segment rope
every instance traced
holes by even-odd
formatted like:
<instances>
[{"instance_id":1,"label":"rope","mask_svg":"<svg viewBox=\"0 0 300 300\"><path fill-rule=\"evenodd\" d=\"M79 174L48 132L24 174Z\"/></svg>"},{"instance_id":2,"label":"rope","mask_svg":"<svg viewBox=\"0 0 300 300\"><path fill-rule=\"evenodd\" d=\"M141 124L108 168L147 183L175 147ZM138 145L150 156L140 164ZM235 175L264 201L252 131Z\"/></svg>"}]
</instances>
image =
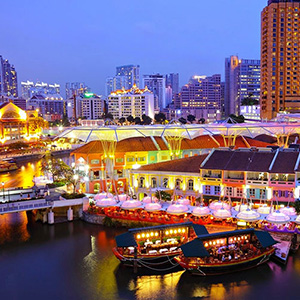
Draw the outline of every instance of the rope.
<instances>
[{"instance_id":1,"label":"rope","mask_svg":"<svg viewBox=\"0 0 300 300\"><path fill-rule=\"evenodd\" d=\"M198 265L197 269L200 273L201 275L206 276L206 274L201 270L199 266Z\"/></svg>"},{"instance_id":2,"label":"rope","mask_svg":"<svg viewBox=\"0 0 300 300\"><path fill-rule=\"evenodd\" d=\"M140 261L141 265L142 265L147 268L154 271L160 271L162 272L171 270L175 268L176 267L178 267L178 263L177 265L173 265L172 267L163 269L156 269L149 266L141 262Z\"/></svg>"}]
</instances>

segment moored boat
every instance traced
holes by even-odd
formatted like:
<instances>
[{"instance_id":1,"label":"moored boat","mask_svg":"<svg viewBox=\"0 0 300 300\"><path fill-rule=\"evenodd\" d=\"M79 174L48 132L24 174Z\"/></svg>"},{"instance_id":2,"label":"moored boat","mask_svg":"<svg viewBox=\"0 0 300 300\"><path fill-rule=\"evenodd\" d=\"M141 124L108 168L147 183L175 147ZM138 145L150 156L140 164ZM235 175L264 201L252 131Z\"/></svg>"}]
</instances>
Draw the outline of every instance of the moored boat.
<instances>
[{"instance_id":1,"label":"moored boat","mask_svg":"<svg viewBox=\"0 0 300 300\"><path fill-rule=\"evenodd\" d=\"M266 262L267 262L275 250L272 246L277 243L268 232L256 230L252 229L238 230L211 234L199 236L196 239L181 246L182 254L174 258L180 265L180 266L194 274L203 276L210 275L215 275L238 271L254 267Z\"/></svg>"},{"instance_id":2,"label":"moored boat","mask_svg":"<svg viewBox=\"0 0 300 300\"><path fill-rule=\"evenodd\" d=\"M0 163L0 172L7 172L17 170L18 168L17 164L13 161L12 160L10 161L1 160Z\"/></svg>"},{"instance_id":3,"label":"moored boat","mask_svg":"<svg viewBox=\"0 0 300 300\"><path fill-rule=\"evenodd\" d=\"M116 246L113 250L113 252L118 259L126 266L134 266L134 261L138 267L142 267L154 269L158 271L168 267L173 267L178 264L174 262L173 258L181 253L181 249L180 248L183 244L188 242L203 234L207 235L208 231L204 226L189 222L185 223L165 225L134 229L129 229L129 231L116 237Z\"/></svg>"}]
</instances>

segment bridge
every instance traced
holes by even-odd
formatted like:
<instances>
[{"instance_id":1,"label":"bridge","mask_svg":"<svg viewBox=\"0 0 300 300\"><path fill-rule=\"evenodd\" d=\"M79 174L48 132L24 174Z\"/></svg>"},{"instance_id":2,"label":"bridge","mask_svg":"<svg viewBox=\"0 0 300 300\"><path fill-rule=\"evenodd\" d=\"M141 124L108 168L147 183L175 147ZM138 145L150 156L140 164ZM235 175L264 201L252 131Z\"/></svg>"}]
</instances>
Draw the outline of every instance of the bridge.
<instances>
[{"instance_id":1,"label":"bridge","mask_svg":"<svg viewBox=\"0 0 300 300\"><path fill-rule=\"evenodd\" d=\"M43 216L43 222L48 222L48 224L54 224L54 215L53 208L60 208L64 207L68 208L67 215L68 221L73 221L73 211L72 207L77 206L81 206L80 210L87 209L89 202L88 198L71 199L69 200L62 198L58 198L54 200L52 198L50 201L46 199L30 200L17 201L4 203L0 204L0 215L19 212L30 211L34 210L47 209L47 215L46 212Z\"/></svg>"}]
</instances>

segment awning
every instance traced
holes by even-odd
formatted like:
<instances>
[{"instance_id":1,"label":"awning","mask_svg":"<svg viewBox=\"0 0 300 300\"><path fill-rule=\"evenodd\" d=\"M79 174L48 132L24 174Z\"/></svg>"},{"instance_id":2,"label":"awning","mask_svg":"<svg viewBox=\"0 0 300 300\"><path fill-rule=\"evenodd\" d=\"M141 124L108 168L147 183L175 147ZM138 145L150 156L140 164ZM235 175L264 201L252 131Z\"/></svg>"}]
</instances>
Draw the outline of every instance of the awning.
<instances>
[{"instance_id":1,"label":"awning","mask_svg":"<svg viewBox=\"0 0 300 300\"><path fill-rule=\"evenodd\" d=\"M263 231L259 231L255 230L254 233L261 244L264 248L271 246L277 243L277 241L273 239L273 237L267 232Z\"/></svg>"},{"instance_id":2,"label":"awning","mask_svg":"<svg viewBox=\"0 0 300 300\"><path fill-rule=\"evenodd\" d=\"M206 257L211 256L205 248L202 241L198 239L194 239L194 240L185 244L180 247L182 250L185 257Z\"/></svg>"},{"instance_id":3,"label":"awning","mask_svg":"<svg viewBox=\"0 0 300 300\"><path fill-rule=\"evenodd\" d=\"M197 236L202 236L200 235L208 234L208 232L205 226L197 224L193 224L192 226Z\"/></svg>"},{"instance_id":4,"label":"awning","mask_svg":"<svg viewBox=\"0 0 300 300\"><path fill-rule=\"evenodd\" d=\"M119 247L136 247L137 245L137 244L133 235L131 232L127 232L127 233L122 234L115 237L116 243L118 248Z\"/></svg>"},{"instance_id":5,"label":"awning","mask_svg":"<svg viewBox=\"0 0 300 300\"><path fill-rule=\"evenodd\" d=\"M170 228L179 227L183 227L187 226L190 227L194 225L192 222L186 222L184 223L168 224L164 225L152 226L151 227L135 228L129 229L129 232L134 232L134 233L143 231L144 232L149 230L153 231L154 230L162 230Z\"/></svg>"}]
</instances>

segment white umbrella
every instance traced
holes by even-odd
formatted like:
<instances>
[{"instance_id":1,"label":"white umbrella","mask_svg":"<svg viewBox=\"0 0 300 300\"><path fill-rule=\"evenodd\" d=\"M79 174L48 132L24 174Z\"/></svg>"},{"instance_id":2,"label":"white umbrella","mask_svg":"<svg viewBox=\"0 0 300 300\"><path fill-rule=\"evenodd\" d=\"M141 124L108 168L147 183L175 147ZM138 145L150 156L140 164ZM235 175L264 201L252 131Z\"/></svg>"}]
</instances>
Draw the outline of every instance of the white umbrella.
<instances>
[{"instance_id":1,"label":"white umbrella","mask_svg":"<svg viewBox=\"0 0 300 300\"><path fill-rule=\"evenodd\" d=\"M132 200L127 200L125 201L121 204L121 208L124 209L130 210L133 209L142 208L143 204L141 201L130 199Z\"/></svg>"},{"instance_id":2,"label":"white umbrella","mask_svg":"<svg viewBox=\"0 0 300 300\"><path fill-rule=\"evenodd\" d=\"M294 207L290 207L288 206L283 208L282 208L279 210L280 212L285 214L289 216L293 216L297 215L297 213Z\"/></svg>"},{"instance_id":3,"label":"white umbrella","mask_svg":"<svg viewBox=\"0 0 300 300\"><path fill-rule=\"evenodd\" d=\"M99 207L103 207L104 209L104 207L117 206L117 203L115 199L109 197L107 198L103 198L99 200L97 200L95 205Z\"/></svg>"},{"instance_id":4,"label":"white umbrella","mask_svg":"<svg viewBox=\"0 0 300 300\"><path fill-rule=\"evenodd\" d=\"M199 206L194 208L192 213L193 215L201 217L202 216L206 216L211 214L211 210L206 206Z\"/></svg>"},{"instance_id":5,"label":"white umbrella","mask_svg":"<svg viewBox=\"0 0 300 300\"><path fill-rule=\"evenodd\" d=\"M160 211L162 209L162 205L158 203L147 203L145 206L145 210L149 212L151 212Z\"/></svg>"},{"instance_id":6,"label":"white umbrella","mask_svg":"<svg viewBox=\"0 0 300 300\"><path fill-rule=\"evenodd\" d=\"M231 212L228 210L222 207L223 208L217 209L219 210L214 210L212 214L213 214L214 217L224 219L232 217Z\"/></svg>"},{"instance_id":7,"label":"white umbrella","mask_svg":"<svg viewBox=\"0 0 300 300\"><path fill-rule=\"evenodd\" d=\"M176 201L180 204L186 205L190 205L190 200L185 198L181 199L179 199Z\"/></svg>"},{"instance_id":8,"label":"white umbrella","mask_svg":"<svg viewBox=\"0 0 300 300\"><path fill-rule=\"evenodd\" d=\"M222 208L229 210L230 209L230 205L229 204L224 202L220 200L216 201L212 201L214 202L210 203L209 208L212 210L218 210Z\"/></svg>"},{"instance_id":9,"label":"white umbrella","mask_svg":"<svg viewBox=\"0 0 300 300\"><path fill-rule=\"evenodd\" d=\"M260 218L260 214L257 212L253 210L251 210L248 208L247 210L239 212L237 215L237 219L245 221L249 221L249 222L258 220Z\"/></svg>"},{"instance_id":10,"label":"white umbrella","mask_svg":"<svg viewBox=\"0 0 300 300\"><path fill-rule=\"evenodd\" d=\"M251 208L252 204L248 205L249 204L243 204L239 205L236 205L234 208L235 210L239 212L244 211L246 211L250 206Z\"/></svg>"},{"instance_id":11,"label":"white umbrella","mask_svg":"<svg viewBox=\"0 0 300 300\"><path fill-rule=\"evenodd\" d=\"M181 204L172 204L174 205L170 205L167 209L167 213L172 214L182 214L188 212L188 206Z\"/></svg>"},{"instance_id":12,"label":"white umbrella","mask_svg":"<svg viewBox=\"0 0 300 300\"><path fill-rule=\"evenodd\" d=\"M271 223L279 224L283 224L288 222L290 221L290 217L283 213L277 210L277 211L274 212L270 214L266 217L266 220Z\"/></svg>"},{"instance_id":13,"label":"white umbrella","mask_svg":"<svg viewBox=\"0 0 300 300\"><path fill-rule=\"evenodd\" d=\"M144 197L142 201L144 202L142 203L147 203L156 202L159 200L154 196L155 197L147 196L145 197Z\"/></svg>"},{"instance_id":14,"label":"white umbrella","mask_svg":"<svg viewBox=\"0 0 300 300\"><path fill-rule=\"evenodd\" d=\"M113 195L111 193L101 192L103 193L99 193L94 196L94 200L97 201L95 200L100 200L107 197L112 198L113 198Z\"/></svg>"},{"instance_id":15,"label":"white umbrella","mask_svg":"<svg viewBox=\"0 0 300 300\"><path fill-rule=\"evenodd\" d=\"M263 214L269 214L271 210L271 206L270 208L267 204L264 204L258 208L257 211L258 213Z\"/></svg>"}]
</instances>

